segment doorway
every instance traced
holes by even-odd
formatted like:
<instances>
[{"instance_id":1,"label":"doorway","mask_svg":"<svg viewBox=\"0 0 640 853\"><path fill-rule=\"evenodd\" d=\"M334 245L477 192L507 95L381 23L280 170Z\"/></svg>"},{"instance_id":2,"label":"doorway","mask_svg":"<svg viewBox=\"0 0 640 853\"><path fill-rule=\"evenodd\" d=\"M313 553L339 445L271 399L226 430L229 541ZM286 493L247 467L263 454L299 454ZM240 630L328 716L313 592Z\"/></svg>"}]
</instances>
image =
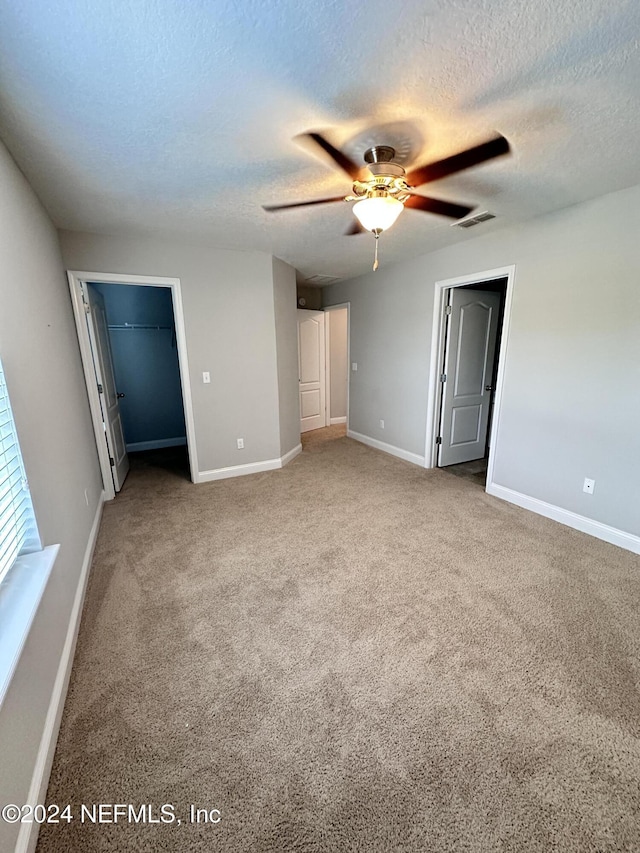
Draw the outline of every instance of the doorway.
<instances>
[{"instance_id":1,"label":"doorway","mask_svg":"<svg viewBox=\"0 0 640 853\"><path fill-rule=\"evenodd\" d=\"M301 434L327 427L343 426L343 430L347 429L349 400L349 307L347 303L320 310L297 309L298 337L300 424Z\"/></svg>"},{"instance_id":2,"label":"doorway","mask_svg":"<svg viewBox=\"0 0 640 853\"><path fill-rule=\"evenodd\" d=\"M172 295L169 288L111 284L89 283L88 289L97 291L104 299L114 375L120 401L120 411L127 453L177 446L186 446L186 432L175 331Z\"/></svg>"},{"instance_id":3,"label":"doorway","mask_svg":"<svg viewBox=\"0 0 640 853\"><path fill-rule=\"evenodd\" d=\"M432 343L432 373L430 384L429 420L427 428L426 467L438 467L485 487L492 481L493 455L498 438L499 413L514 269L509 267L472 276L437 283L434 310L434 337Z\"/></svg>"},{"instance_id":4,"label":"doorway","mask_svg":"<svg viewBox=\"0 0 640 853\"><path fill-rule=\"evenodd\" d=\"M129 466L128 452L161 452L158 448L186 446L189 462L190 478L193 482L197 466L183 315L179 280L69 271L68 275L81 354L106 499L112 499L121 488Z\"/></svg>"},{"instance_id":5,"label":"doorway","mask_svg":"<svg viewBox=\"0 0 640 853\"><path fill-rule=\"evenodd\" d=\"M325 318L326 382L327 418L327 425L347 424L348 419L349 365L349 309L345 304L324 308Z\"/></svg>"}]
</instances>

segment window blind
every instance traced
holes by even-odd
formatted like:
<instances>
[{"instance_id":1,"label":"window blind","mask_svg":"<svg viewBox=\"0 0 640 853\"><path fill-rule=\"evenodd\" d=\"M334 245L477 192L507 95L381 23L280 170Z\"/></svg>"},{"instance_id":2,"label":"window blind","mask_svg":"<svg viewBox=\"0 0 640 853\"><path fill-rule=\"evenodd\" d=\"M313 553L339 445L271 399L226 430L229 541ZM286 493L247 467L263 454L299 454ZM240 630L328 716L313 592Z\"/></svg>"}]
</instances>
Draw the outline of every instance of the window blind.
<instances>
[{"instance_id":1,"label":"window blind","mask_svg":"<svg viewBox=\"0 0 640 853\"><path fill-rule=\"evenodd\" d=\"M10 405L4 373L0 362L0 583L20 555L41 550L41 546L17 435Z\"/></svg>"}]
</instances>

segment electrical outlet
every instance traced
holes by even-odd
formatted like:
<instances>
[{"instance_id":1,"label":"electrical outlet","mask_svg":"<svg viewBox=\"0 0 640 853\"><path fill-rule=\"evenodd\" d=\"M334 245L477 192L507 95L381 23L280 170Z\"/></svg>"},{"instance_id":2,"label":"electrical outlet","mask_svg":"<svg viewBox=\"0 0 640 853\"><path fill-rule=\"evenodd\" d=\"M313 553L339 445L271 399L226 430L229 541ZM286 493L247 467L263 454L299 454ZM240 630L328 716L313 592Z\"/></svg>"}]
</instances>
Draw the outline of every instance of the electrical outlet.
<instances>
[{"instance_id":1,"label":"electrical outlet","mask_svg":"<svg viewBox=\"0 0 640 853\"><path fill-rule=\"evenodd\" d=\"M583 490L584 492L591 495L594 493L595 484L595 480L587 478L584 479Z\"/></svg>"},{"instance_id":2,"label":"electrical outlet","mask_svg":"<svg viewBox=\"0 0 640 853\"><path fill-rule=\"evenodd\" d=\"M202 380L204 384L209 384L211 380L210 379L210 372L203 372L202 376Z\"/></svg>"},{"instance_id":3,"label":"electrical outlet","mask_svg":"<svg viewBox=\"0 0 640 853\"><path fill-rule=\"evenodd\" d=\"M379 424L380 428L383 429L385 428L385 424L383 419L380 419Z\"/></svg>"},{"instance_id":4,"label":"electrical outlet","mask_svg":"<svg viewBox=\"0 0 640 853\"><path fill-rule=\"evenodd\" d=\"M358 368L358 366L356 362L354 362L351 364L351 368L353 372L356 372Z\"/></svg>"},{"instance_id":5,"label":"electrical outlet","mask_svg":"<svg viewBox=\"0 0 640 853\"><path fill-rule=\"evenodd\" d=\"M237 441L237 449L244 449L244 439L242 438L238 438Z\"/></svg>"}]
</instances>

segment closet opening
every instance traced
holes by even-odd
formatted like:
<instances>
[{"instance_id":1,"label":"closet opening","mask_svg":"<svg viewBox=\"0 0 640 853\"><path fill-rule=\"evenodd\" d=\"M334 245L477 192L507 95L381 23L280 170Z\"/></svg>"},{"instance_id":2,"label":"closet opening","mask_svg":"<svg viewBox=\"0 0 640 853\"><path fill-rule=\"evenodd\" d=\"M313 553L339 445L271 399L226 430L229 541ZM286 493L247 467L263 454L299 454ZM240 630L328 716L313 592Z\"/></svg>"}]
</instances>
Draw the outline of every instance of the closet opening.
<instances>
[{"instance_id":1,"label":"closet opening","mask_svg":"<svg viewBox=\"0 0 640 853\"><path fill-rule=\"evenodd\" d=\"M179 280L68 272L84 371L106 498L113 498L122 488L132 461L136 464L164 468L193 481L197 468L184 329Z\"/></svg>"},{"instance_id":2,"label":"closet opening","mask_svg":"<svg viewBox=\"0 0 640 853\"><path fill-rule=\"evenodd\" d=\"M173 468L188 478L189 470L185 421L171 290L163 287L110 284L89 282L87 287L104 297L109 342L125 447L130 462Z\"/></svg>"}]
</instances>

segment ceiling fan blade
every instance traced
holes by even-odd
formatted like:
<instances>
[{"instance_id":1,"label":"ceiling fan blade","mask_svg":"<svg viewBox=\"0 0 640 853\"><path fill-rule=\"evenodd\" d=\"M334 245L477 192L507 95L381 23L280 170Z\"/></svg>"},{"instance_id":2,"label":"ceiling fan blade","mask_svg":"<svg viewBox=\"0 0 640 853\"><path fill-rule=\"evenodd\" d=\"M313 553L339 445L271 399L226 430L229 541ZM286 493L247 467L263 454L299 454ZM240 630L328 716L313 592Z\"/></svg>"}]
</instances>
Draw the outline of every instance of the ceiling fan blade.
<instances>
[{"instance_id":1,"label":"ceiling fan blade","mask_svg":"<svg viewBox=\"0 0 640 853\"><path fill-rule=\"evenodd\" d=\"M352 180L357 180L363 170L349 158L330 143L319 133L312 132L302 135L309 138L324 150L334 161L338 166L350 176Z\"/></svg>"},{"instance_id":2,"label":"ceiling fan blade","mask_svg":"<svg viewBox=\"0 0 640 853\"><path fill-rule=\"evenodd\" d=\"M438 199L412 194L410 198L403 203L405 207L445 216L455 219L461 219L471 212L474 208Z\"/></svg>"},{"instance_id":3,"label":"ceiling fan blade","mask_svg":"<svg viewBox=\"0 0 640 853\"><path fill-rule=\"evenodd\" d=\"M426 165L412 171L408 174L406 179L408 184L415 187L431 182L474 166L510 152L509 142L502 135L497 137L479 145L438 161Z\"/></svg>"},{"instance_id":4,"label":"ceiling fan blade","mask_svg":"<svg viewBox=\"0 0 640 853\"><path fill-rule=\"evenodd\" d=\"M353 222L348 229L344 231L345 236L351 236L356 235L362 233L366 233L365 230L359 222L359 221L354 218Z\"/></svg>"},{"instance_id":5,"label":"ceiling fan blade","mask_svg":"<svg viewBox=\"0 0 640 853\"><path fill-rule=\"evenodd\" d=\"M273 212L281 210L302 207L335 202L346 200L344 196L337 197L318 199L296 203L289 203L277 205L262 205L263 209L268 212Z\"/></svg>"}]
</instances>

